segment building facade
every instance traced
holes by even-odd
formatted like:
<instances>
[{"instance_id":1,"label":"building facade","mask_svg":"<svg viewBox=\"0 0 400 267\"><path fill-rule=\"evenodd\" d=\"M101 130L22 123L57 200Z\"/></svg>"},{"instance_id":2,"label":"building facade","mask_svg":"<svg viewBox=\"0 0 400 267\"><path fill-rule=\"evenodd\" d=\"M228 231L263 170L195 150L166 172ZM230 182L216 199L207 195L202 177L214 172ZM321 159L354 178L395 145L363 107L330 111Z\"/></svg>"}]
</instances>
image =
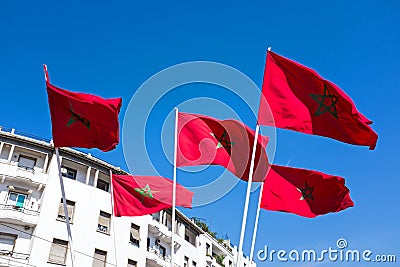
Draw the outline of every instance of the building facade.
<instances>
[{"instance_id":1,"label":"building facade","mask_svg":"<svg viewBox=\"0 0 400 267\"><path fill-rule=\"evenodd\" d=\"M10 131L0 129L0 266L48 267L53 266L71 266L70 249L61 194L57 161L52 144L47 141L29 137ZM171 210L164 210L151 215L136 217L113 217L112 212L110 188L110 170L115 173L124 173L121 169L87 154L73 149L60 149L61 168L65 188L69 218L71 223L71 229L75 262L75 266L112 267L110 266L146 267L171 266L171 247L172 235ZM174 263L176 267L229 267L233 266L237 255L236 247L232 247L227 239L218 241L177 209L174 252ZM248 258L242 257L242 267L256 267L255 263L251 263Z\"/></svg>"}]
</instances>

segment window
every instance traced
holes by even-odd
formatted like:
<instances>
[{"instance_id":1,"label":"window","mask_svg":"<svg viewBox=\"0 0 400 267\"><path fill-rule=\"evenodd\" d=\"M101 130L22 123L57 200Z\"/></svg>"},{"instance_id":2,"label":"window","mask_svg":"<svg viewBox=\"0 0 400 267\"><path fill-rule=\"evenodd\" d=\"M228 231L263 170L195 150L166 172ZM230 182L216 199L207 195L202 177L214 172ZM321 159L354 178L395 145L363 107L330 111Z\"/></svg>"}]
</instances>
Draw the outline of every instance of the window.
<instances>
[{"instance_id":1,"label":"window","mask_svg":"<svg viewBox=\"0 0 400 267\"><path fill-rule=\"evenodd\" d=\"M232 261L230 259L229 262L228 266L231 267L232 267Z\"/></svg>"},{"instance_id":2,"label":"window","mask_svg":"<svg viewBox=\"0 0 400 267\"><path fill-rule=\"evenodd\" d=\"M127 267L137 267L137 262L133 260L129 259L128 258L128 263Z\"/></svg>"},{"instance_id":3,"label":"window","mask_svg":"<svg viewBox=\"0 0 400 267\"><path fill-rule=\"evenodd\" d=\"M193 245L193 246L197 247L197 236L199 235L197 235L187 227L185 227L185 229L184 236L183 236L185 240L186 241Z\"/></svg>"},{"instance_id":4,"label":"window","mask_svg":"<svg viewBox=\"0 0 400 267\"><path fill-rule=\"evenodd\" d=\"M109 190L109 183L103 180L99 179L98 178L97 184L97 188L101 189L102 190L108 192Z\"/></svg>"},{"instance_id":5,"label":"window","mask_svg":"<svg viewBox=\"0 0 400 267\"><path fill-rule=\"evenodd\" d=\"M168 222L167 213L165 212L162 213L165 214L165 215L162 221L163 225L167 226L168 228Z\"/></svg>"},{"instance_id":6,"label":"window","mask_svg":"<svg viewBox=\"0 0 400 267\"><path fill-rule=\"evenodd\" d=\"M189 267L189 258L186 256L184 256L184 267Z\"/></svg>"},{"instance_id":7,"label":"window","mask_svg":"<svg viewBox=\"0 0 400 267\"><path fill-rule=\"evenodd\" d=\"M31 157L23 155L19 155L18 163L18 167L22 168L29 171L34 171L34 168L36 164L36 158Z\"/></svg>"},{"instance_id":8,"label":"window","mask_svg":"<svg viewBox=\"0 0 400 267\"><path fill-rule=\"evenodd\" d=\"M192 266L195 267L197 266L197 263L194 261L192 261Z\"/></svg>"},{"instance_id":9,"label":"window","mask_svg":"<svg viewBox=\"0 0 400 267\"><path fill-rule=\"evenodd\" d=\"M13 205L15 209L16 208L19 209L24 207L25 199L28 197L26 196L28 195L15 192L10 191L9 194L7 204L9 205Z\"/></svg>"},{"instance_id":10,"label":"window","mask_svg":"<svg viewBox=\"0 0 400 267\"><path fill-rule=\"evenodd\" d=\"M212 255L210 244L206 243L206 254L208 255Z\"/></svg>"},{"instance_id":11,"label":"window","mask_svg":"<svg viewBox=\"0 0 400 267\"><path fill-rule=\"evenodd\" d=\"M70 223L74 222L73 221L73 217L75 205L75 202L68 200L66 200L68 214ZM64 208L63 201L61 198L61 201L59 205L59 209L58 213L57 220L65 221L66 219L65 213L64 212Z\"/></svg>"},{"instance_id":12,"label":"window","mask_svg":"<svg viewBox=\"0 0 400 267\"><path fill-rule=\"evenodd\" d=\"M159 250L161 255L162 255L163 258L165 258L166 254L166 248L161 245L158 245Z\"/></svg>"},{"instance_id":13,"label":"window","mask_svg":"<svg viewBox=\"0 0 400 267\"><path fill-rule=\"evenodd\" d=\"M66 257L68 248L68 241L66 241L58 239L53 239L53 242L50 249L49 257L48 262L53 263L64 265L65 265L66 261Z\"/></svg>"},{"instance_id":14,"label":"window","mask_svg":"<svg viewBox=\"0 0 400 267\"><path fill-rule=\"evenodd\" d=\"M93 264L92 267L105 267L106 265L106 259L107 253L108 252L104 251L98 249L95 249L93 260Z\"/></svg>"},{"instance_id":15,"label":"window","mask_svg":"<svg viewBox=\"0 0 400 267\"><path fill-rule=\"evenodd\" d=\"M77 170L67 167L63 166L61 168L62 176L70 179L76 180L77 172Z\"/></svg>"},{"instance_id":16,"label":"window","mask_svg":"<svg viewBox=\"0 0 400 267\"><path fill-rule=\"evenodd\" d=\"M140 226L139 226L135 224L131 223L130 240L131 243L136 246L139 247L140 237ZM148 239L147 241L149 247L150 240Z\"/></svg>"},{"instance_id":17,"label":"window","mask_svg":"<svg viewBox=\"0 0 400 267\"><path fill-rule=\"evenodd\" d=\"M12 252L14 248L15 241L17 237L18 236L10 234L4 233L0 233L0 251L3 253Z\"/></svg>"},{"instance_id":18,"label":"window","mask_svg":"<svg viewBox=\"0 0 400 267\"><path fill-rule=\"evenodd\" d=\"M102 233L109 234L109 230L110 226L111 215L105 212L101 211L100 211L98 223L98 227L97 231Z\"/></svg>"},{"instance_id":19,"label":"window","mask_svg":"<svg viewBox=\"0 0 400 267\"><path fill-rule=\"evenodd\" d=\"M147 248L150 248L150 238L148 236L147 241Z\"/></svg>"}]
</instances>

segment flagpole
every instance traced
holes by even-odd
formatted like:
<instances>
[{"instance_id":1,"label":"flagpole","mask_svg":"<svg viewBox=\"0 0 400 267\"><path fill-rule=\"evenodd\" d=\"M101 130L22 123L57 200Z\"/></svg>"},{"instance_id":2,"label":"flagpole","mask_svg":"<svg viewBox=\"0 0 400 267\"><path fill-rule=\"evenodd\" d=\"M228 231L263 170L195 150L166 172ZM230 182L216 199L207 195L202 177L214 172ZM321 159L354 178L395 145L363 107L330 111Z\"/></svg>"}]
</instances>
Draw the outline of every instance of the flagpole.
<instances>
[{"instance_id":1,"label":"flagpole","mask_svg":"<svg viewBox=\"0 0 400 267\"><path fill-rule=\"evenodd\" d=\"M258 224L260 211L261 205L262 196L263 194L264 182L262 182L260 189L259 195L259 199L257 209L255 223L253 231L252 241L251 246L250 254L250 258L249 258L252 263L253 260L254 252L256 236L257 236ZM271 51L272 47L268 47L267 49L267 53ZM257 125L258 127L258 122ZM262 98L262 95L261 96Z\"/></svg>"},{"instance_id":2,"label":"flagpole","mask_svg":"<svg viewBox=\"0 0 400 267\"><path fill-rule=\"evenodd\" d=\"M171 222L172 228L171 249L171 267L174 267L174 253L175 233L175 219L176 213L175 215L176 199L176 194L177 166L177 157L178 137L178 132L177 134L178 128L178 108L175 108L175 118L174 139L174 157L173 162L174 160L173 173L173 183L172 210L172 224Z\"/></svg>"},{"instance_id":3,"label":"flagpole","mask_svg":"<svg viewBox=\"0 0 400 267\"><path fill-rule=\"evenodd\" d=\"M114 211L114 194L113 190L112 175L112 169L109 170L110 176L110 186L111 200L112 210L111 208L112 214L112 226L113 232L114 248L115 258L116 266L118 266L116 243L115 226L114 218L115 220Z\"/></svg>"},{"instance_id":4,"label":"flagpole","mask_svg":"<svg viewBox=\"0 0 400 267\"><path fill-rule=\"evenodd\" d=\"M259 194L259 198L257 210L255 222L253 233L251 248L250 255L250 261L253 261L254 250L255 246L255 242L258 228L258 224L260 211L261 202L263 193L263 189L264 185L265 182L262 182L261 185Z\"/></svg>"},{"instance_id":5,"label":"flagpole","mask_svg":"<svg viewBox=\"0 0 400 267\"><path fill-rule=\"evenodd\" d=\"M242 224L240 238L239 246L238 251L236 263L236 267L240 267L240 262L241 256L243 249L243 244L246 225L248 210L250 194L252 181L253 179L254 167L254 163L257 145L259 130L259 126L257 123L256 128L251 159L251 161L249 175L248 180L246 196L243 214Z\"/></svg>"},{"instance_id":6,"label":"flagpole","mask_svg":"<svg viewBox=\"0 0 400 267\"><path fill-rule=\"evenodd\" d=\"M69 216L68 211L65 194L65 190L63 180L61 169L61 164L60 160L59 151L57 147L56 146L55 151L57 160L59 177L61 190L63 203L64 212L66 220L67 230L68 234L68 238L70 247L70 251L72 267L74 267L75 257L73 246L72 236L71 231Z\"/></svg>"}]
</instances>

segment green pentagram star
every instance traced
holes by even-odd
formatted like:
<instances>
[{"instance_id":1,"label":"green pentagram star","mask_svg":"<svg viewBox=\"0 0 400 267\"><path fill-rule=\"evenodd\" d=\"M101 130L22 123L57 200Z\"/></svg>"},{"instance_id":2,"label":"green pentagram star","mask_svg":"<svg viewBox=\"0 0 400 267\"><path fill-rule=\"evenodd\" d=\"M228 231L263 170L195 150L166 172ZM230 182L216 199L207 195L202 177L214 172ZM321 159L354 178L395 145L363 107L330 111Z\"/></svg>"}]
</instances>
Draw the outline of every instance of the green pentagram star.
<instances>
[{"instance_id":1,"label":"green pentagram star","mask_svg":"<svg viewBox=\"0 0 400 267\"><path fill-rule=\"evenodd\" d=\"M149 185L147 183L146 186L143 188L135 188L134 190L140 194L141 196L141 202L143 202L144 198L148 198L153 199L153 193L159 192L157 191L153 191L151 190Z\"/></svg>"},{"instance_id":2,"label":"green pentagram star","mask_svg":"<svg viewBox=\"0 0 400 267\"><path fill-rule=\"evenodd\" d=\"M314 200L314 198L312 194L313 194L314 187L310 187L306 181L305 184L305 188L301 189L297 188L298 191L301 192L302 196L301 196L300 200L304 200L308 198L309 199Z\"/></svg>"},{"instance_id":3,"label":"green pentagram star","mask_svg":"<svg viewBox=\"0 0 400 267\"><path fill-rule=\"evenodd\" d=\"M81 115L75 112L73 109L72 103L70 103L70 107L71 108L67 109L68 111L71 115L67 124L67 127L71 126L73 124L78 121L80 122L86 127L90 130L90 122L88 119Z\"/></svg>"},{"instance_id":4,"label":"green pentagram star","mask_svg":"<svg viewBox=\"0 0 400 267\"><path fill-rule=\"evenodd\" d=\"M320 105L315 113L315 116L318 116L328 112L337 119L338 119L336 105L338 101L338 97L334 95L331 94L325 82L324 85L324 91L323 95L314 94L310 94L310 96ZM330 103L326 105L326 100L330 101Z\"/></svg>"},{"instance_id":5,"label":"green pentagram star","mask_svg":"<svg viewBox=\"0 0 400 267\"><path fill-rule=\"evenodd\" d=\"M231 149L234 144L234 142L231 142L228 137L228 134L226 130L224 130L224 131L220 137L216 136L214 133L210 133L213 137L217 139L218 142L216 148L225 148L230 154Z\"/></svg>"}]
</instances>

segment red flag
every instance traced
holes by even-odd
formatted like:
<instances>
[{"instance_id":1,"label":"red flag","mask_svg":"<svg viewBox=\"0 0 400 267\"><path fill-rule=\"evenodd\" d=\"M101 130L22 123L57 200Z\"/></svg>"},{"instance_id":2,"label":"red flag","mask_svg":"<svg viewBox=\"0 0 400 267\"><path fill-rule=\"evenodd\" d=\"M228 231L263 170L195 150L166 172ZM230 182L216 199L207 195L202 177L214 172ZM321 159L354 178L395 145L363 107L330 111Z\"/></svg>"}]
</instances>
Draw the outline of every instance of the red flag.
<instances>
[{"instance_id":1,"label":"red flag","mask_svg":"<svg viewBox=\"0 0 400 267\"><path fill-rule=\"evenodd\" d=\"M93 148L98 148L104 151L108 151L114 149L119 142L119 125L118 116L121 106L122 98L110 99L104 99L98 96L89 94L71 92L54 86L47 80L46 82L52 125L53 142L55 147L70 147Z\"/></svg>"},{"instance_id":2,"label":"red flag","mask_svg":"<svg viewBox=\"0 0 400 267\"><path fill-rule=\"evenodd\" d=\"M251 153L255 136L254 132L241 122L234 120L219 120L209 117L201 115L185 113L179 113L178 118L178 143L177 166L183 166L206 165L210 164L223 166L241 179L247 181L249 176ZM265 179L268 163L267 157L265 149L268 141L266 137L259 135L256 150L253 181L261 182Z\"/></svg>"},{"instance_id":3,"label":"red flag","mask_svg":"<svg viewBox=\"0 0 400 267\"><path fill-rule=\"evenodd\" d=\"M298 63L283 57L272 52L268 52L266 62L262 92L258 120L261 125L265 125L297 131L305 133L329 137L349 144L370 146L370 149L374 149L377 141L378 136L368 124L373 123L357 110L352 100L339 87L323 78L313 70Z\"/></svg>"},{"instance_id":4,"label":"red flag","mask_svg":"<svg viewBox=\"0 0 400 267\"><path fill-rule=\"evenodd\" d=\"M155 176L141 176L121 175L113 174L112 178L114 205L114 216L139 216L154 213L161 210L172 207L172 196L173 182L170 180L163 177ZM176 192L176 205L188 208L192 208L192 201L193 193L177 183Z\"/></svg>"},{"instance_id":5,"label":"red flag","mask_svg":"<svg viewBox=\"0 0 400 267\"><path fill-rule=\"evenodd\" d=\"M349 189L345 186L345 182L344 178L310 170L301 169L272 165L265 180L264 185L261 203L261 208L268 210L287 212L310 218L331 212L337 212L353 206L354 204L349 195Z\"/></svg>"}]
</instances>

